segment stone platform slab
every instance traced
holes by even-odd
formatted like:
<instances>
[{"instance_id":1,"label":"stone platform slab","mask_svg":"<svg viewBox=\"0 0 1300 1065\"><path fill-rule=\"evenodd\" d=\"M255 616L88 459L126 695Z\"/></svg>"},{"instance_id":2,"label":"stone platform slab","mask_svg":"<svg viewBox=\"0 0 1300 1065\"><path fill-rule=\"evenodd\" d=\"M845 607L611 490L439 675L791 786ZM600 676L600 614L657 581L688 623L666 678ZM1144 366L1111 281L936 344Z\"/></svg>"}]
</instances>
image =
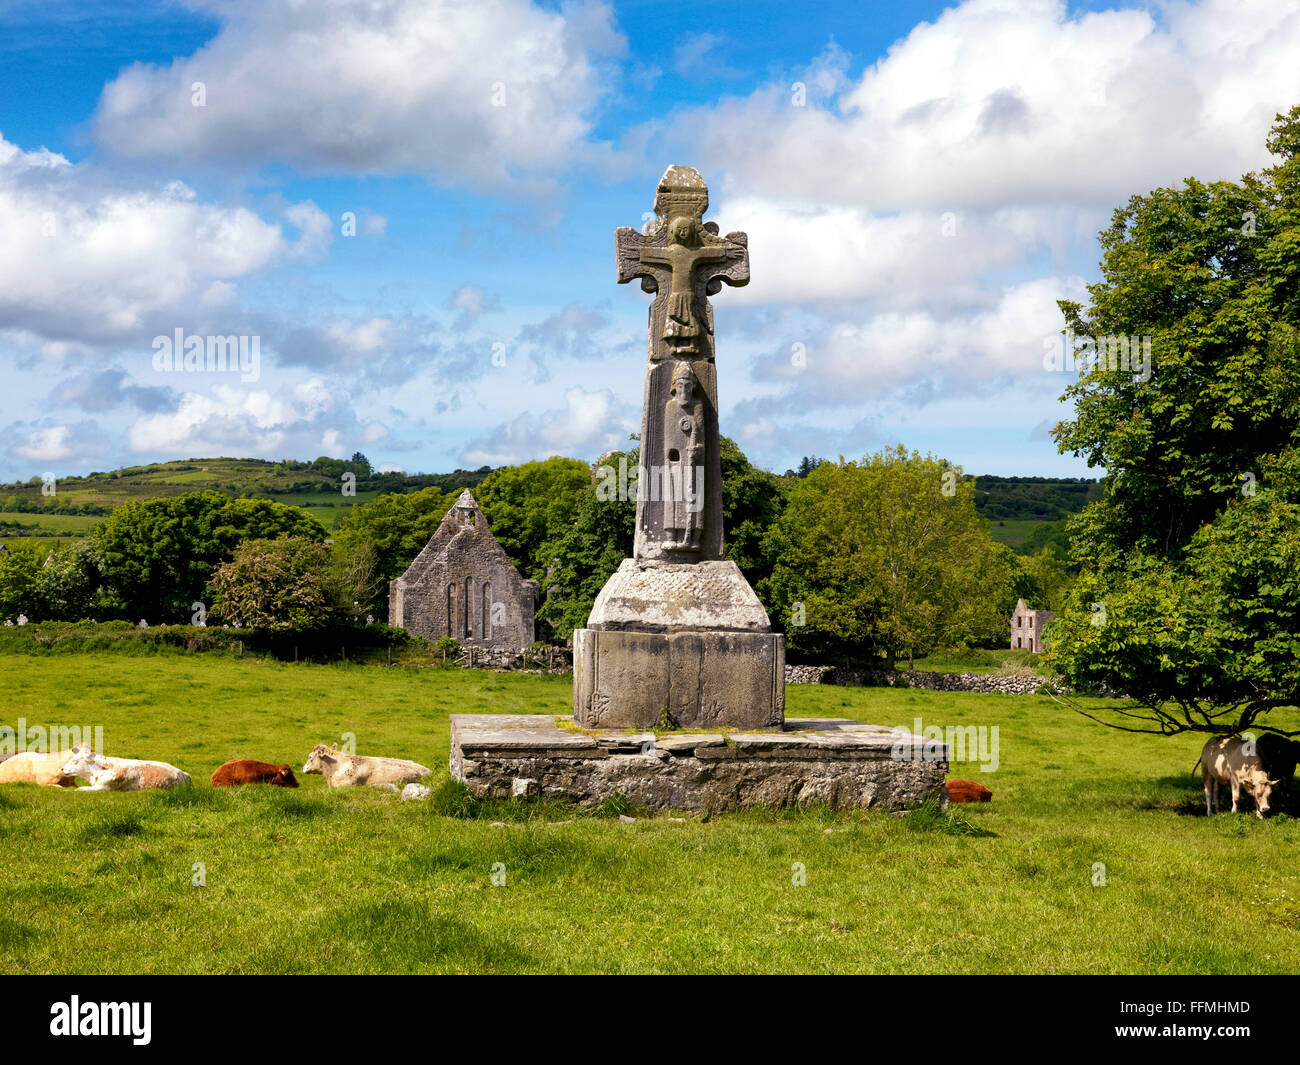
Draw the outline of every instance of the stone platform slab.
<instances>
[{"instance_id":1,"label":"stone platform slab","mask_svg":"<svg viewBox=\"0 0 1300 1065\"><path fill-rule=\"evenodd\" d=\"M825 803L833 808L911 809L930 799L944 804L948 751L942 743L925 741L905 730L840 719L789 719L780 730L650 731L635 729L582 729L572 717L555 715L451 715L451 773L479 797L550 796L592 805L617 793L642 807L696 811L717 811L762 805L780 807Z\"/></svg>"}]
</instances>

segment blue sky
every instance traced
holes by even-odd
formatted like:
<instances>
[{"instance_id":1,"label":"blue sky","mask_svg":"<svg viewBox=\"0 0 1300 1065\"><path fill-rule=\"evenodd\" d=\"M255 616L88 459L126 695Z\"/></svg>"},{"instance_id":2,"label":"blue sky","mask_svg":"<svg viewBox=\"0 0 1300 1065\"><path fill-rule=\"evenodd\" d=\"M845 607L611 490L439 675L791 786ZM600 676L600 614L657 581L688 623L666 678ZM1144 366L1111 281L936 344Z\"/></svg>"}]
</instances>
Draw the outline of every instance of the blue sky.
<instances>
[{"instance_id":1,"label":"blue sky","mask_svg":"<svg viewBox=\"0 0 1300 1065\"><path fill-rule=\"evenodd\" d=\"M613 228L639 224L668 163L697 165L711 185L712 219L749 234L753 283L715 297L722 427L758 464L784 471L805 454L857 456L897 442L953 460L972 473L1090 475L1082 460L1058 455L1046 430L1063 416L1064 376L1043 370L1044 345L1059 327L1055 299L1080 298L1096 275L1096 231L1129 195L1190 176L1227 179L1269 163L1262 146L1272 115L1300 101L1300 15L1268 0L1126 5L990 0L961 3L534 4L525 0L241 1L230 3L0 3L0 367L0 481L213 454L308 458L364 451L377 465L429 472L565 454L587 459L623 442L639 422L648 296L614 282ZM261 356L256 375L161 372L154 363L155 337L256 336Z\"/></svg>"}]
</instances>

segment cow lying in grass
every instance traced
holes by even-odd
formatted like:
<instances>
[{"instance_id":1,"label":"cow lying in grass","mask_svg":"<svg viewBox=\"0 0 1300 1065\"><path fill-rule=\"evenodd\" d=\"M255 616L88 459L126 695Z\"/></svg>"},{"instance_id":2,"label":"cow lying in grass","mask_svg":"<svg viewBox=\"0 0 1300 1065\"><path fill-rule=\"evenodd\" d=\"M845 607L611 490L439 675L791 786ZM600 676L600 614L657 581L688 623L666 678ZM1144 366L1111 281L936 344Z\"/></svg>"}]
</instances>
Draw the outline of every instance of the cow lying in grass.
<instances>
[{"instance_id":1,"label":"cow lying in grass","mask_svg":"<svg viewBox=\"0 0 1300 1065\"><path fill-rule=\"evenodd\" d=\"M81 777L90 781L89 786L81 786L77 790L98 791L132 791L156 788L166 788L191 784L191 776L180 769L165 762L119 758L98 755L85 748L63 766L63 773L76 777Z\"/></svg>"},{"instance_id":2,"label":"cow lying in grass","mask_svg":"<svg viewBox=\"0 0 1300 1065\"><path fill-rule=\"evenodd\" d=\"M0 765L0 783L29 783L53 787L71 787L76 785L76 774L68 774L64 767L68 761L82 752L89 753L90 747L84 746L65 751L49 753L20 752L6 758Z\"/></svg>"},{"instance_id":3,"label":"cow lying in grass","mask_svg":"<svg viewBox=\"0 0 1300 1065\"><path fill-rule=\"evenodd\" d=\"M1226 785L1232 789L1232 812L1239 812L1240 793L1244 790L1254 799L1256 816L1262 819L1270 812L1273 792L1281 783L1280 779L1270 778L1253 746L1247 749L1246 741L1238 737L1223 737L1210 740L1204 746L1199 763L1205 792L1207 816L1220 809L1220 788Z\"/></svg>"},{"instance_id":4,"label":"cow lying in grass","mask_svg":"<svg viewBox=\"0 0 1300 1065\"><path fill-rule=\"evenodd\" d=\"M432 770L412 761L394 758L351 755L338 751L336 745L328 747L319 743L313 748L303 769L304 774L322 774L330 787L369 785L373 786L396 785L419 782L432 774Z\"/></svg>"},{"instance_id":5,"label":"cow lying in grass","mask_svg":"<svg viewBox=\"0 0 1300 1065\"><path fill-rule=\"evenodd\" d=\"M955 803L986 802L991 801L992 793L988 788L976 782L958 778L954 778L945 781L945 788L950 802Z\"/></svg>"},{"instance_id":6,"label":"cow lying in grass","mask_svg":"<svg viewBox=\"0 0 1300 1065\"><path fill-rule=\"evenodd\" d=\"M268 784L276 786L295 788L299 786L289 765L276 765L248 759L227 761L211 775L211 785L215 787L254 784Z\"/></svg>"}]
</instances>

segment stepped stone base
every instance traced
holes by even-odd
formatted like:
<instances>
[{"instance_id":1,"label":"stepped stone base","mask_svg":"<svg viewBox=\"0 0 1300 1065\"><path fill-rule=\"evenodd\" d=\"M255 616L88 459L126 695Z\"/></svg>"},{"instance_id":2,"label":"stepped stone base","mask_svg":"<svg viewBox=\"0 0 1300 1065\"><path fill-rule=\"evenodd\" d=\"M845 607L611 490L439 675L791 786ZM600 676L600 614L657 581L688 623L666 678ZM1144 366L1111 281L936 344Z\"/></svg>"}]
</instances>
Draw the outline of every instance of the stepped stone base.
<instances>
[{"instance_id":1,"label":"stepped stone base","mask_svg":"<svg viewBox=\"0 0 1300 1065\"><path fill-rule=\"evenodd\" d=\"M948 748L905 731L840 719L793 719L776 731L646 732L633 729L581 729L566 715L452 715L450 771L479 797L551 796L593 805L617 793L646 808L719 811L749 806L780 807L824 803L836 809L863 808L905 811L929 799L945 804L944 781L948 766Z\"/></svg>"}]
</instances>

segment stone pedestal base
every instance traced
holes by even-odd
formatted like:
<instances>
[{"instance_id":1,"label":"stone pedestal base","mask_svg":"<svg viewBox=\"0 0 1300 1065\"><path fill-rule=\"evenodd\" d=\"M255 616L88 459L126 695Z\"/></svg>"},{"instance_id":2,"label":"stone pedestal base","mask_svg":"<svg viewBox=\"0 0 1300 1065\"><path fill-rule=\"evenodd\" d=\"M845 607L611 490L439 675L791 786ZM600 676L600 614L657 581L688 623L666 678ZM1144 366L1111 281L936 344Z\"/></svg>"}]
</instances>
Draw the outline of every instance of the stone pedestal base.
<instances>
[{"instance_id":1,"label":"stone pedestal base","mask_svg":"<svg viewBox=\"0 0 1300 1065\"><path fill-rule=\"evenodd\" d=\"M574 719L583 728L780 728L784 717L784 636L770 633L723 631L681 631L662 633L587 628L574 632Z\"/></svg>"},{"instance_id":2,"label":"stone pedestal base","mask_svg":"<svg viewBox=\"0 0 1300 1065\"><path fill-rule=\"evenodd\" d=\"M870 807L887 810L911 809L930 799L944 805L948 748L906 732L848 720L792 719L782 731L648 732L625 729L580 730L571 718L548 715L452 715L450 771L479 797L550 796L592 805L618 793L641 807L690 811L719 811L757 805L778 807L823 803L835 809Z\"/></svg>"}]
</instances>

